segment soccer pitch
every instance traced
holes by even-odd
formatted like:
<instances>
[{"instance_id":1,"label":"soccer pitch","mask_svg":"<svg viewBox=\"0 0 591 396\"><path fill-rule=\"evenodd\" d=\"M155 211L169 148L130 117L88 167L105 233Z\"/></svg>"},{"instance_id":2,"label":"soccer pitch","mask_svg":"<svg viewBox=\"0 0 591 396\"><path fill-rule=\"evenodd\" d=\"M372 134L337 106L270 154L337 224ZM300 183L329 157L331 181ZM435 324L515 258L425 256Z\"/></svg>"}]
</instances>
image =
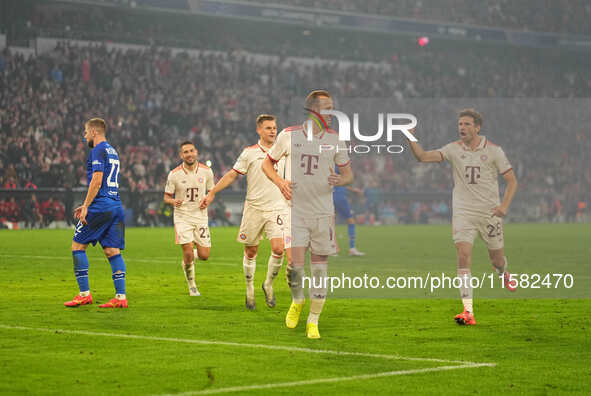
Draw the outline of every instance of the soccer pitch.
<instances>
[{"instance_id":1,"label":"soccer pitch","mask_svg":"<svg viewBox=\"0 0 591 396\"><path fill-rule=\"evenodd\" d=\"M507 298L481 298L475 290L476 327L459 327L452 319L463 308L455 290L446 298L427 298L424 292L408 290L407 298L345 298L343 290L328 299L319 323L322 340L308 340L304 334L307 307L296 330L286 329L283 319L291 301L283 268L275 283L277 307L267 309L260 286L265 276L269 247L265 241L260 247L255 284L257 288L257 311L245 310L242 268L242 246L235 242L236 228L212 228L212 253L209 261L196 263L197 282L202 297L189 297L181 266L180 248L173 244L173 228L129 228L126 235L127 293L130 309L99 310L97 303L107 302L114 295L110 267L99 248L89 248L89 278L95 304L69 309L62 305L77 293L70 250L71 230L0 231L0 278L3 305L0 323L0 394L109 395L190 395L222 393L271 394L500 394L588 394L591 388L591 289L587 287L591 278L591 226L582 224L510 225L505 227L506 251L512 271L520 273L572 273L579 291L571 298L558 292L538 299L532 290L519 290ZM449 226L387 226L381 227L358 227L358 247L369 254L361 262L342 254L328 260L333 272L410 274L455 273L455 254ZM491 271L486 251L479 240L473 253L473 275ZM338 228L339 245L346 252L346 229Z\"/></svg>"}]
</instances>

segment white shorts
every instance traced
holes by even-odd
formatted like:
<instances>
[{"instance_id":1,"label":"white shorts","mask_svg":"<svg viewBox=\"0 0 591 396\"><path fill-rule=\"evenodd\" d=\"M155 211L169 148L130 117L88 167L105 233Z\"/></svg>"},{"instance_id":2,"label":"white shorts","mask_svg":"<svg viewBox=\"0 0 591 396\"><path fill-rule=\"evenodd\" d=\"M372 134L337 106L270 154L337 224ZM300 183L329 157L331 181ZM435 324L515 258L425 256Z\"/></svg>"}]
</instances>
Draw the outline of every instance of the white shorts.
<instances>
[{"instance_id":1,"label":"white shorts","mask_svg":"<svg viewBox=\"0 0 591 396\"><path fill-rule=\"evenodd\" d=\"M284 229L286 225L287 217L286 211L263 211L245 205L239 232L237 237L237 241L248 246L254 246L258 245L263 237L263 231L267 239L284 238Z\"/></svg>"},{"instance_id":2,"label":"white shorts","mask_svg":"<svg viewBox=\"0 0 591 396\"><path fill-rule=\"evenodd\" d=\"M195 242L200 246L205 247L211 247L211 241L209 228L207 223L193 223L179 222L174 224L175 232L175 244L185 244Z\"/></svg>"},{"instance_id":3,"label":"white shorts","mask_svg":"<svg viewBox=\"0 0 591 396\"><path fill-rule=\"evenodd\" d=\"M330 255L336 253L336 241L334 227L334 216L325 216L316 218L304 218L292 219L291 231L292 243L292 247L309 247L311 252L318 255Z\"/></svg>"},{"instance_id":4,"label":"white shorts","mask_svg":"<svg viewBox=\"0 0 591 396\"><path fill-rule=\"evenodd\" d=\"M496 250L504 247L503 234L503 223L502 218L494 216L474 215L459 214L453 216L452 220L453 238L454 243L463 242L467 242L473 245L477 235L479 235L490 250Z\"/></svg>"}]
</instances>

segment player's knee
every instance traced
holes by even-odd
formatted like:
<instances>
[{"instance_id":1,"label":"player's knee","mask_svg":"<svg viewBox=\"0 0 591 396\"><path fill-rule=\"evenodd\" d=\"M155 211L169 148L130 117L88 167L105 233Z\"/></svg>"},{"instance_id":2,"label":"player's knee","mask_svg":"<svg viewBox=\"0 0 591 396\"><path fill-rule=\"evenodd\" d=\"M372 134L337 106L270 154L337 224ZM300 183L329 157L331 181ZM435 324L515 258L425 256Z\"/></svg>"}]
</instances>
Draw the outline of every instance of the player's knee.
<instances>
[{"instance_id":1,"label":"player's knee","mask_svg":"<svg viewBox=\"0 0 591 396\"><path fill-rule=\"evenodd\" d=\"M107 257L109 258L114 256L120 254L120 250L117 248L113 248L107 247L103 249L106 256Z\"/></svg>"},{"instance_id":2,"label":"player's knee","mask_svg":"<svg viewBox=\"0 0 591 396\"><path fill-rule=\"evenodd\" d=\"M198 251L198 259L202 261L207 261L210 255L210 251L208 250L204 250L206 251Z\"/></svg>"},{"instance_id":3,"label":"player's knee","mask_svg":"<svg viewBox=\"0 0 591 396\"><path fill-rule=\"evenodd\" d=\"M276 256L282 256L284 251L283 247L273 247L272 250L272 254Z\"/></svg>"},{"instance_id":4,"label":"player's knee","mask_svg":"<svg viewBox=\"0 0 591 396\"><path fill-rule=\"evenodd\" d=\"M245 246L244 254L248 259L252 259L256 257L258 251L258 247L256 246Z\"/></svg>"},{"instance_id":5,"label":"player's knee","mask_svg":"<svg viewBox=\"0 0 591 396\"><path fill-rule=\"evenodd\" d=\"M71 250L73 251L84 250L86 249L86 245L81 244L74 241L72 241Z\"/></svg>"}]
</instances>

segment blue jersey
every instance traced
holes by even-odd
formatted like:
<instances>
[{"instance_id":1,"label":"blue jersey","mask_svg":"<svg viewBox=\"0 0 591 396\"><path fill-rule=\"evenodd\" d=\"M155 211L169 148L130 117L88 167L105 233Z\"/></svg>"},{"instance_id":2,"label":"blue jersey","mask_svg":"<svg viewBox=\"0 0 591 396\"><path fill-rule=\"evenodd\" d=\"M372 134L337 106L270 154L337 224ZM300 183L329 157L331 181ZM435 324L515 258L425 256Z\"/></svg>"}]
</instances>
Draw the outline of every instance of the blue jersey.
<instances>
[{"instance_id":1,"label":"blue jersey","mask_svg":"<svg viewBox=\"0 0 591 396\"><path fill-rule=\"evenodd\" d=\"M100 143L92 149L87 162L87 182L89 186L94 172L103 172L103 174L101 186L92 204L103 204L110 205L120 202L119 191L118 192L119 184L120 163L117 151L107 142L105 141Z\"/></svg>"}]
</instances>

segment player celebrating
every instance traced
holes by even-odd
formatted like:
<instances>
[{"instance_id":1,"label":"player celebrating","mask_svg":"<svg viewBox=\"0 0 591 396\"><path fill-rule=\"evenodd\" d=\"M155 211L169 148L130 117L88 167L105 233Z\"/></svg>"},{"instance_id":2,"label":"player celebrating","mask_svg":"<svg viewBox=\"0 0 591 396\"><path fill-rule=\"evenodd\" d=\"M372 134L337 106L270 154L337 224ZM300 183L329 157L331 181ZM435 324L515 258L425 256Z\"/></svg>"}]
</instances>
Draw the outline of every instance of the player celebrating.
<instances>
[{"instance_id":1,"label":"player celebrating","mask_svg":"<svg viewBox=\"0 0 591 396\"><path fill-rule=\"evenodd\" d=\"M174 207L175 244L181 245L183 253L183 260L181 264L188 284L190 296L200 296L195 281L195 275L193 241L196 243L197 256L201 260L207 260L210 253L211 242L208 224L208 217L207 210L199 207L200 202L206 194L206 190L210 190L213 185L214 178L212 170L207 166L197 161L198 152L193 142L185 141L180 144L180 157L183 161L179 166L169 172L164 195L164 202Z\"/></svg>"},{"instance_id":2,"label":"player celebrating","mask_svg":"<svg viewBox=\"0 0 591 396\"><path fill-rule=\"evenodd\" d=\"M306 100L306 109L317 122L309 122L284 129L278 136L276 144L269 150L267 158L263 162L263 171L279 189L287 200L291 200L291 263L288 257L287 276L292 295L292 303L286 317L287 328L296 328L305 301L303 288L304 266L306 253L309 247L311 254L310 311L306 328L307 338L319 339L318 320L326 299L327 289L327 256L335 253L334 230L334 209L332 197L333 186L348 185L354 180L345 145L339 141L336 132L329 129L330 117L321 116L320 111L333 109L333 103L329 93L323 90L311 91ZM286 178L282 177L274 170L273 164L286 157ZM340 174L334 173L335 163L340 169Z\"/></svg>"},{"instance_id":3,"label":"player celebrating","mask_svg":"<svg viewBox=\"0 0 591 396\"><path fill-rule=\"evenodd\" d=\"M518 184L511 166L501 147L492 143L484 136L479 135L482 124L482 116L475 109L466 109L459 112L458 128L460 140L448 144L438 150L426 151L417 143L409 141L412 152L420 162L436 162L449 161L453 168L454 185L453 194L453 216L452 220L453 238L457 250L458 262L458 275L463 281L460 290L464 311L454 318L459 325L475 325L472 296L472 290L470 286L472 249L475 238L479 234L488 247L489 257L494 267L503 278L505 287L511 291L515 291L515 285L511 282L504 250L502 219L507 213L517 189ZM507 183L507 187L502 203L500 203L497 175L500 172Z\"/></svg>"},{"instance_id":4,"label":"player celebrating","mask_svg":"<svg viewBox=\"0 0 591 396\"><path fill-rule=\"evenodd\" d=\"M350 191L358 193L362 193L362 190L347 186L335 186L333 192L333 200L336 212L340 216L347 222L347 228L349 240L349 256L364 256L365 254L356 249L355 243L356 235L356 225L354 216L347 198L347 191ZM338 166L334 170L339 173ZM335 238L336 245L338 250L338 244Z\"/></svg>"},{"instance_id":5,"label":"player celebrating","mask_svg":"<svg viewBox=\"0 0 591 396\"><path fill-rule=\"evenodd\" d=\"M237 241L244 244L243 268L246 284L246 308L253 311L256 307L254 289L254 277L256 266L256 258L259 244L264 232L269 239L272 252L268 261L268 267L266 279L262 285L266 304L272 308L276 303L272 285L274 279L280 270L282 264L284 247L283 238L287 217L287 204L281 193L273 183L266 177L261 168L262 161L266 158L267 152L274 142L277 134L277 129L275 116L263 114L258 116L256 122L258 134L260 138L257 144L244 149L231 170L223 176L208 194L201 204L202 210L215 200L215 195L230 185L235 181L238 174L247 176L247 190L243 214ZM279 173L283 173L285 159L279 163Z\"/></svg>"},{"instance_id":6,"label":"player celebrating","mask_svg":"<svg viewBox=\"0 0 591 396\"><path fill-rule=\"evenodd\" d=\"M99 118L93 118L86 122L84 138L91 150L87 163L87 182L89 186L84 203L73 211L78 221L72 243L72 250L74 265L74 271L78 284L80 293L73 300L63 303L68 307L76 307L80 305L92 304L93 300L90 291L88 277L89 264L86 252L89 243L95 245L99 241L111 266L113 280L116 292L115 298L98 307L103 308L128 308L128 303L126 298L125 283L126 266L120 252L125 247L124 232L124 213L121 203L118 190L119 184L120 162L117 152L106 140L106 124L104 120Z\"/></svg>"}]
</instances>

